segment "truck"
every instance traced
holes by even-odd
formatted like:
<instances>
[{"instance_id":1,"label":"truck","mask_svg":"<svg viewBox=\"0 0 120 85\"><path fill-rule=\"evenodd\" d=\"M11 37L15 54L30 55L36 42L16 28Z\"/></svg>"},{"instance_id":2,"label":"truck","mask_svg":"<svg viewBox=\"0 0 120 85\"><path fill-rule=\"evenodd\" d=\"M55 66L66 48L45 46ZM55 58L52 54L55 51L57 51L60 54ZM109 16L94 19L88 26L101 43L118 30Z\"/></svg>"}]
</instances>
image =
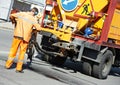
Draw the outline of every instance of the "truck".
<instances>
[{"instance_id":1,"label":"truck","mask_svg":"<svg viewBox=\"0 0 120 85\"><path fill-rule=\"evenodd\" d=\"M90 76L93 76L100 79L104 79L107 78L108 74L110 73L111 67L119 67L120 65L120 22L119 24L120 16L120 0L46 0L46 4L44 8L43 16L41 22L41 30L39 33L41 36L41 42L37 42L35 38L32 39L31 42L28 54L30 56L32 56L34 51L33 50L33 46L31 45L34 45L38 53L42 53L45 54L44 59L48 62L54 63L54 64L58 65L62 65L65 63L66 59L69 59L74 62L81 62L82 64L82 68L84 73Z\"/></svg>"}]
</instances>

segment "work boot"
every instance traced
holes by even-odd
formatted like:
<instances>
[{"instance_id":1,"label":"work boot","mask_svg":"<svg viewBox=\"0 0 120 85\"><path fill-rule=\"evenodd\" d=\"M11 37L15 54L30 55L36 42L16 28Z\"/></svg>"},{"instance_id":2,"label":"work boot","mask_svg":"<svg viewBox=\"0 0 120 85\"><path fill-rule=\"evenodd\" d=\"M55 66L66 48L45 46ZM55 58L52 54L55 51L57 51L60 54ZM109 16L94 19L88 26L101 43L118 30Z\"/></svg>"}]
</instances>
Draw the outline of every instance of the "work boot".
<instances>
[{"instance_id":1,"label":"work boot","mask_svg":"<svg viewBox=\"0 0 120 85\"><path fill-rule=\"evenodd\" d=\"M24 73L24 71L22 70L16 70L16 73Z\"/></svg>"},{"instance_id":2,"label":"work boot","mask_svg":"<svg viewBox=\"0 0 120 85\"><path fill-rule=\"evenodd\" d=\"M21 72L22 70L22 68L23 62L17 62L16 71Z\"/></svg>"},{"instance_id":3,"label":"work boot","mask_svg":"<svg viewBox=\"0 0 120 85\"><path fill-rule=\"evenodd\" d=\"M12 67L13 61L11 60L7 60L5 66L6 69L10 69L11 65Z\"/></svg>"}]
</instances>

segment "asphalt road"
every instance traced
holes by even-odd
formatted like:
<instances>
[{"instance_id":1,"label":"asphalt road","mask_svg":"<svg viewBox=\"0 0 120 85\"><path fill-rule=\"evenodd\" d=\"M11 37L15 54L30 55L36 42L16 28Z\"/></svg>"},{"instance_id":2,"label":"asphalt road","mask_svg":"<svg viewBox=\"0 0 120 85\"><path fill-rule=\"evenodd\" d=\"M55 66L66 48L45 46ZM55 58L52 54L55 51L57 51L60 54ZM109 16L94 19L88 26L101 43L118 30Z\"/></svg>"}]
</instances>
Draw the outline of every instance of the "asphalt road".
<instances>
[{"instance_id":1,"label":"asphalt road","mask_svg":"<svg viewBox=\"0 0 120 85\"><path fill-rule=\"evenodd\" d=\"M4 69L4 67L5 61L8 55L12 39L13 30L4 30L0 29L0 85L34 85L53 85L68 85L66 84L73 85L119 85L120 83L120 68L112 68L110 73L107 79L102 80L91 77L83 74L81 70L81 63L75 63L71 62L68 60L65 64L63 68L61 68L54 66L39 59L35 57L33 62L31 66L28 68L27 69L26 62L26 58L25 60L25 64L24 69L25 67L25 73L23 74L19 74L15 73L15 68L8 70ZM77 73L73 73L75 72L72 70L77 70ZM7 83L8 82L10 83Z\"/></svg>"},{"instance_id":2,"label":"asphalt road","mask_svg":"<svg viewBox=\"0 0 120 85\"><path fill-rule=\"evenodd\" d=\"M22 73L16 73L15 70L15 66L16 64L13 65L12 69L8 69L10 70L4 68L5 62L7 58L9 51L11 45L12 37L13 32L11 30L1 29L0 30L0 85L69 85L67 84L52 78L47 77L41 73L39 71L39 73L34 71L27 68L26 63L27 62L26 59L27 55L25 58L24 65L24 73L20 74ZM17 59L16 57L15 61L15 63Z\"/></svg>"}]
</instances>

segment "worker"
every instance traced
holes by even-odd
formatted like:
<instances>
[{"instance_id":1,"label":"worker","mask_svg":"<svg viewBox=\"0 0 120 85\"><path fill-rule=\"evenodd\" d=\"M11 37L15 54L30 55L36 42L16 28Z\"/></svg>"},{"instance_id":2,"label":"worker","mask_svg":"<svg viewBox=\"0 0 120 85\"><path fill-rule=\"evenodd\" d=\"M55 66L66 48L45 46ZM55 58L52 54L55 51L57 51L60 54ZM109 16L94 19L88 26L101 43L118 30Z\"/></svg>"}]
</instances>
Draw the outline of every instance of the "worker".
<instances>
[{"instance_id":1,"label":"worker","mask_svg":"<svg viewBox=\"0 0 120 85\"><path fill-rule=\"evenodd\" d=\"M11 11L11 15L12 14L19 12L19 10L15 8L14 7ZM16 24L16 21L11 19L10 19L12 22L12 24Z\"/></svg>"},{"instance_id":2,"label":"worker","mask_svg":"<svg viewBox=\"0 0 120 85\"><path fill-rule=\"evenodd\" d=\"M36 30L41 30L40 26L34 16L38 14L38 9L35 7L30 10L31 11L26 12L22 12L11 14L10 17L11 20L15 20L16 22L15 28L14 31L14 35L13 39L12 44L8 58L5 65L5 68L9 69L12 65L15 57L16 57L16 54L19 48L18 62L17 60L16 71L16 72L20 72L23 73L23 67L22 69L24 59L24 55L25 55L29 40L30 40L31 36L32 33L31 33L33 29L32 30L33 26Z\"/></svg>"}]
</instances>

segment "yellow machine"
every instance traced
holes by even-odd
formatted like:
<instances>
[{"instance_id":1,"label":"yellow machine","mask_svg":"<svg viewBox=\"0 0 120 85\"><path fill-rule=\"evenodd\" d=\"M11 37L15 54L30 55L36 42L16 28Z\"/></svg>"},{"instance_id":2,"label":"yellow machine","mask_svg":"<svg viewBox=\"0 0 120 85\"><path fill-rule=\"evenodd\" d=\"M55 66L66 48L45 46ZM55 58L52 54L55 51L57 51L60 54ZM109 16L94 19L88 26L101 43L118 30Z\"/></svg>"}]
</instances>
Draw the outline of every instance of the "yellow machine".
<instances>
[{"instance_id":1,"label":"yellow machine","mask_svg":"<svg viewBox=\"0 0 120 85\"><path fill-rule=\"evenodd\" d=\"M74 61L83 62L83 72L88 75L92 75L95 77L102 79L107 78L112 66L120 66L120 26L119 22L120 18L120 0L46 0L46 5L44 10L42 22L41 24L42 30L40 33L42 36L42 40L40 44L41 45L35 44L35 46L38 52L41 52L45 54L44 58L48 61L58 65L60 65L64 64L65 60L69 57L70 60Z\"/></svg>"},{"instance_id":2,"label":"yellow machine","mask_svg":"<svg viewBox=\"0 0 120 85\"><path fill-rule=\"evenodd\" d=\"M91 0L76 0L75 6L74 6L70 8L69 7L75 4L73 4L71 3L75 0L66 0L65 1L63 0L63 4L62 4L61 0L46 0L46 7L44 15L45 20L44 18L43 22L44 26L42 27L46 29L42 29L49 32L50 32L54 34L59 38L62 40L70 42L73 33L74 34L84 34L84 30L88 27L90 27L91 28L93 32L90 36L93 38L98 38L100 36L101 32L101 31L103 27L104 22L108 14L107 13L108 5L110 2L110 0ZM109 36L107 37L118 40L115 42L118 43L120 38L119 37L119 33L118 29L116 30L114 30L114 27L118 26L119 28L119 22L117 22L118 19L119 21L119 9L116 9L114 15L114 19L113 17L112 22ZM69 8L68 6L68 9L66 4L68 4ZM117 31L117 35L116 33L115 31ZM117 20L116 19L117 16ZM114 34L115 32L115 36Z\"/></svg>"}]
</instances>

